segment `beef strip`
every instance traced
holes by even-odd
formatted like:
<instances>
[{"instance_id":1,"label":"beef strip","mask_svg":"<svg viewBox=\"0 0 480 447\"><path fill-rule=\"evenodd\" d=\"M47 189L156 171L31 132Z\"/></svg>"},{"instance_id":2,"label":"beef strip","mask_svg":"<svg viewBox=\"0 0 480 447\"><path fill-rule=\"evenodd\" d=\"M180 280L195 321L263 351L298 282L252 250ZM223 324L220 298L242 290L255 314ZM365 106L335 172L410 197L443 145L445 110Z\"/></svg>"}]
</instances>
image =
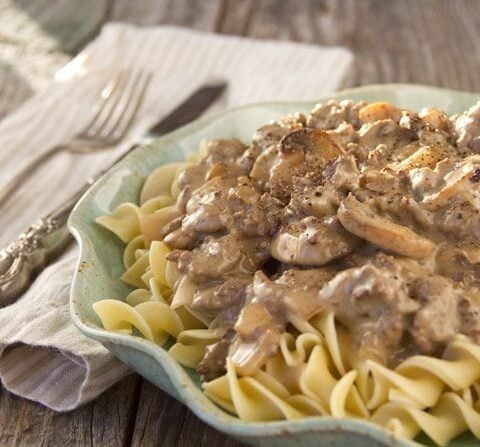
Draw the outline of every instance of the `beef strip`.
<instances>
[{"instance_id":1,"label":"beef strip","mask_svg":"<svg viewBox=\"0 0 480 447\"><path fill-rule=\"evenodd\" d=\"M235 270L245 273L253 274L268 258L269 254L268 238L243 239L233 234L228 234L220 237L207 236L201 245L190 251L183 251L177 256L178 267L181 272L187 274L192 281L199 283L203 283L209 280L216 280Z\"/></svg>"},{"instance_id":2,"label":"beef strip","mask_svg":"<svg viewBox=\"0 0 480 447\"><path fill-rule=\"evenodd\" d=\"M275 281L270 280L261 272L256 273L253 283L248 290L245 304L234 327L235 335L231 350L231 356L241 374L251 374L269 358L277 352L281 335L285 330L286 325L292 316L307 320L317 313L321 307L318 293L321 287L335 274L334 270L321 268L304 270L296 269L288 269Z\"/></svg>"},{"instance_id":3,"label":"beef strip","mask_svg":"<svg viewBox=\"0 0 480 447\"><path fill-rule=\"evenodd\" d=\"M417 303L410 298L400 277L393 272L367 264L367 265L346 270L338 274L328 283L323 287L320 293L324 306L334 312L337 319L350 330L359 350L359 356L379 360L383 363L388 363L391 352L397 349L407 326L407 315L414 313L419 307Z\"/></svg>"},{"instance_id":4,"label":"beef strip","mask_svg":"<svg viewBox=\"0 0 480 447\"><path fill-rule=\"evenodd\" d=\"M414 316L410 331L416 344L422 353L427 354L431 354L435 353L439 346L443 346L447 342L451 340L456 333L460 332L460 318L458 308L458 301L460 297L461 291L455 287L452 281L438 275L425 278L417 278L413 283L410 289L411 296L419 303L421 307Z\"/></svg>"},{"instance_id":5,"label":"beef strip","mask_svg":"<svg viewBox=\"0 0 480 447\"><path fill-rule=\"evenodd\" d=\"M181 249L191 249L197 241L201 241L202 235L223 232L234 232L247 237L256 237L269 235L275 225L280 205L270 194L258 191L247 177L229 178L215 177L205 183L194 191L186 206L186 214L183 218L181 227L170 233L165 238L165 242L171 247Z\"/></svg>"},{"instance_id":6,"label":"beef strip","mask_svg":"<svg viewBox=\"0 0 480 447\"><path fill-rule=\"evenodd\" d=\"M226 360L231 342L229 338L223 337L221 340L211 345L207 346L205 355L197 366L197 371L201 374L204 381L212 380L225 373L226 365Z\"/></svg>"},{"instance_id":7,"label":"beef strip","mask_svg":"<svg viewBox=\"0 0 480 447\"><path fill-rule=\"evenodd\" d=\"M247 274L241 274L237 273L230 277L226 277L225 281L212 285L208 284L206 288L199 288L194 295L191 307L194 310L208 316L217 316L223 310L231 307L243 302L246 287L251 281L251 276Z\"/></svg>"}]
</instances>

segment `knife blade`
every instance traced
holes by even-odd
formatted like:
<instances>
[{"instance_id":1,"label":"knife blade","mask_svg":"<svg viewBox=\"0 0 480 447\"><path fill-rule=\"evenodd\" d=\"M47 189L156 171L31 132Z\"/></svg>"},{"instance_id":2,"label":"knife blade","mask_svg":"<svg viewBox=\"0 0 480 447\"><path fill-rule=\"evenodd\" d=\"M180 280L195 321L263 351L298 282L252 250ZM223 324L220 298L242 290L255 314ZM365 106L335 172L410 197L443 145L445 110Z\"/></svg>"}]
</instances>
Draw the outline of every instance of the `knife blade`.
<instances>
[{"instance_id":1,"label":"knife blade","mask_svg":"<svg viewBox=\"0 0 480 447\"><path fill-rule=\"evenodd\" d=\"M212 104L218 99L227 87L227 83L223 81L203 85L187 97L182 103L152 126L144 137L134 144L108 167L87 181L82 187L51 213L37 221L4 249L0 251L0 308L13 303L29 286L33 281L36 275L67 248L72 239L66 225L69 214L77 202L96 180L141 144L163 135L193 120L199 116Z\"/></svg>"}]
</instances>

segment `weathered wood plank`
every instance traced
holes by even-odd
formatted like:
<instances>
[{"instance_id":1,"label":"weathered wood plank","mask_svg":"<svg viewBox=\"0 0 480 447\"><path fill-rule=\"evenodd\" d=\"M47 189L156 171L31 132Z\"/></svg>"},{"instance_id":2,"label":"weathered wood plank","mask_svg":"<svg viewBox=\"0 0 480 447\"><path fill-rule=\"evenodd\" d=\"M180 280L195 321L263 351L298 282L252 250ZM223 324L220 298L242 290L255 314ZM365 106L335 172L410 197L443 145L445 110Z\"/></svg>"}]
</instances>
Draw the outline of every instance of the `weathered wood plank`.
<instances>
[{"instance_id":1,"label":"weathered wood plank","mask_svg":"<svg viewBox=\"0 0 480 447\"><path fill-rule=\"evenodd\" d=\"M140 400L134 426L134 431L132 439L132 446L137 447L155 446L174 447L189 447L193 446L204 447L220 446L225 447L240 447L241 444L229 438L203 423L192 412L188 410L180 403L145 380L142 387Z\"/></svg>"},{"instance_id":2,"label":"weathered wood plank","mask_svg":"<svg viewBox=\"0 0 480 447\"><path fill-rule=\"evenodd\" d=\"M301 41L323 45L341 45L351 49L356 57L354 79L355 85L390 82L407 82L441 86L456 89L480 91L480 78L477 74L480 55L480 3L474 0L457 0L453 2L446 0L405 0L394 2L379 0L360 1L354 0L301 0L295 1L261 0L254 3L254 12L245 14L247 1L228 2L221 31L228 34L240 34L260 38Z\"/></svg>"},{"instance_id":3,"label":"weathered wood plank","mask_svg":"<svg viewBox=\"0 0 480 447\"><path fill-rule=\"evenodd\" d=\"M112 3L107 21L121 21L143 26L150 25L163 24L178 25L208 31L214 31L218 19L217 18L222 10L223 4L222 0L201 1L189 0L142 0L133 2L130 0L116 0Z\"/></svg>"},{"instance_id":4,"label":"weathered wood plank","mask_svg":"<svg viewBox=\"0 0 480 447\"><path fill-rule=\"evenodd\" d=\"M231 447L241 447L243 444L230 438L210 427L206 425L195 416L192 412L188 411L185 418L184 427L186 427L182 430L178 445L180 447L188 447L196 445L200 447L210 447L214 446Z\"/></svg>"},{"instance_id":5,"label":"weathered wood plank","mask_svg":"<svg viewBox=\"0 0 480 447\"><path fill-rule=\"evenodd\" d=\"M216 32L243 36L247 34L249 26L255 7L256 0L224 0L222 5L221 14L218 18L219 18L216 29Z\"/></svg>"},{"instance_id":6,"label":"weathered wood plank","mask_svg":"<svg viewBox=\"0 0 480 447\"><path fill-rule=\"evenodd\" d=\"M142 380L139 376L133 375L126 378L106 392L94 401L72 412L59 414L40 405L15 396L0 388L0 446L23 446L27 447L36 446L60 446L79 445L87 447L112 447L129 446L133 428L131 424L135 417L138 402L139 390Z\"/></svg>"}]
</instances>

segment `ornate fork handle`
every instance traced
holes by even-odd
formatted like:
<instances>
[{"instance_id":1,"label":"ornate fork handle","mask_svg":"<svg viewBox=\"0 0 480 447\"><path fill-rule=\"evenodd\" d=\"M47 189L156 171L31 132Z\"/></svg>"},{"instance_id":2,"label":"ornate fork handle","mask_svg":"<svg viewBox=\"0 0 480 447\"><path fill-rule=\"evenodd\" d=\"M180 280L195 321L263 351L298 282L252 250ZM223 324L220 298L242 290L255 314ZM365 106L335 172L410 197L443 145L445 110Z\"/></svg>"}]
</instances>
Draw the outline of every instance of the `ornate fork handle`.
<instances>
[{"instance_id":1,"label":"ornate fork handle","mask_svg":"<svg viewBox=\"0 0 480 447\"><path fill-rule=\"evenodd\" d=\"M35 275L50 261L63 252L72 239L66 225L69 214L78 200L96 179L91 179L85 186L53 212L35 223L19 236L17 240L11 243L4 249L0 251L0 307L9 305L30 285Z\"/></svg>"},{"instance_id":2,"label":"ornate fork handle","mask_svg":"<svg viewBox=\"0 0 480 447\"><path fill-rule=\"evenodd\" d=\"M101 176L133 150L138 147L140 143L135 143L125 152L116 159L112 165L102 170L89 180L76 192L50 214L39 220L30 227L4 249L0 251L0 308L8 305L15 301L31 284L36 274L42 270L50 261L63 252L71 241L72 237L67 228L67 221L70 213L78 201L85 193ZM141 142L147 142L145 137Z\"/></svg>"}]
</instances>

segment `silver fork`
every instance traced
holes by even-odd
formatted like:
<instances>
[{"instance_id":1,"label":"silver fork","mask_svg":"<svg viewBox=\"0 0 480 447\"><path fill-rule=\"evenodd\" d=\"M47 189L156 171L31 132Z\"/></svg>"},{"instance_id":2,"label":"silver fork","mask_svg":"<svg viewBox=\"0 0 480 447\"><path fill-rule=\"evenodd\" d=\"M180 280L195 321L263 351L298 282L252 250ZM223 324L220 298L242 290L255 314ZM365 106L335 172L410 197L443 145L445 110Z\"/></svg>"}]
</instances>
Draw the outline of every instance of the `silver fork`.
<instances>
[{"instance_id":1,"label":"silver fork","mask_svg":"<svg viewBox=\"0 0 480 447\"><path fill-rule=\"evenodd\" d=\"M24 167L6 184L0 187L0 207L4 205L25 179L40 166L57 154L63 151L74 153L88 153L111 148L123 138L137 111L151 78L151 73L139 70L134 72L130 70L122 70L114 78L107 82L100 94L91 119L86 126L69 141L55 146L34 158Z\"/></svg>"}]
</instances>

